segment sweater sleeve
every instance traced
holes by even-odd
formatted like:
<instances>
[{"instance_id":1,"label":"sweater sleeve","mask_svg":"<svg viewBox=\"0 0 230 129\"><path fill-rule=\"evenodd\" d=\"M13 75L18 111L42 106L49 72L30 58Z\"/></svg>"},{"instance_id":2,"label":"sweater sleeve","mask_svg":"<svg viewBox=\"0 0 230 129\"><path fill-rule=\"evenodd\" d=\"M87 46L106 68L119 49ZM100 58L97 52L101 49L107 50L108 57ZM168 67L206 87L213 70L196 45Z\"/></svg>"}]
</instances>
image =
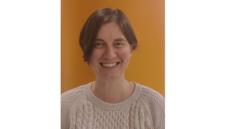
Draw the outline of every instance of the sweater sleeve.
<instances>
[{"instance_id":1,"label":"sweater sleeve","mask_svg":"<svg viewBox=\"0 0 230 129\"><path fill-rule=\"evenodd\" d=\"M76 88L75 88L63 93L61 96L61 129L69 129L70 127L70 123L71 115L70 117L71 108L74 104L74 102L78 101L81 97L82 88L80 87Z\"/></svg>"},{"instance_id":2,"label":"sweater sleeve","mask_svg":"<svg viewBox=\"0 0 230 129\"><path fill-rule=\"evenodd\" d=\"M62 95L61 100L61 129L69 129L69 119L68 114L69 114L70 100L69 102L67 98L69 98Z\"/></svg>"},{"instance_id":3,"label":"sweater sleeve","mask_svg":"<svg viewBox=\"0 0 230 129\"><path fill-rule=\"evenodd\" d=\"M148 111L144 111L146 117L147 116L151 115L153 126L154 126L153 129L165 129L165 105L164 98L157 92L149 88L143 88L143 107L145 104L146 109L148 109Z\"/></svg>"},{"instance_id":4,"label":"sweater sleeve","mask_svg":"<svg viewBox=\"0 0 230 129\"><path fill-rule=\"evenodd\" d=\"M152 115L154 119L155 127L155 129L165 129L165 107L164 98L162 96L158 95L155 96L155 101L152 102L152 107L153 105L152 111Z\"/></svg>"}]
</instances>

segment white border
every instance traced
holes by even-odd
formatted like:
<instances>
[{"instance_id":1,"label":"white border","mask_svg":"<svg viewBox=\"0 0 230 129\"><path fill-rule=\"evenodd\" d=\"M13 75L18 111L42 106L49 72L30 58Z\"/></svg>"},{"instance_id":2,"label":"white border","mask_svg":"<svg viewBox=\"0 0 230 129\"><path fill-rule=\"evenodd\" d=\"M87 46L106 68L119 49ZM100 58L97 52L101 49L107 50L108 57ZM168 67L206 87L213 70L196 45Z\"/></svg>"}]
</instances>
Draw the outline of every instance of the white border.
<instances>
[{"instance_id":1,"label":"white border","mask_svg":"<svg viewBox=\"0 0 230 129\"><path fill-rule=\"evenodd\" d=\"M0 113L0 129L7 129L20 128L23 129L60 129L60 1L52 0L14 0L6 1L0 1L0 61L0 100L1 104Z\"/></svg>"},{"instance_id":2,"label":"white border","mask_svg":"<svg viewBox=\"0 0 230 129\"><path fill-rule=\"evenodd\" d=\"M230 96L229 92L230 84L230 20L229 14L230 10L228 1L220 0L221 1L199 0L168 0L166 3L166 129L226 129L230 128L229 120L230 112L230 102L229 100Z\"/></svg>"}]
</instances>

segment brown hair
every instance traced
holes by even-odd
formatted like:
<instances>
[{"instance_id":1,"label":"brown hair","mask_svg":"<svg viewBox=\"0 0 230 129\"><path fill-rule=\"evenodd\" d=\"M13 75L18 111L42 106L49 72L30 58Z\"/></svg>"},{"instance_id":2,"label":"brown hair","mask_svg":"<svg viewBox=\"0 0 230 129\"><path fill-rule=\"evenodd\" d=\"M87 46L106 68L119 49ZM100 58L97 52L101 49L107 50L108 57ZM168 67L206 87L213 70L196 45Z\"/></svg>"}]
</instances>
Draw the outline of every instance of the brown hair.
<instances>
[{"instance_id":1,"label":"brown hair","mask_svg":"<svg viewBox=\"0 0 230 129\"><path fill-rule=\"evenodd\" d=\"M124 35L128 41L128 42L131 46L133 50L136 48L137 44L137 40L134 32L129 22L127 17L125 15L120 9L103 8L97 10L91 14L83 26L83 27L80 33L80 40L79 38L80 45L84 55L83 54L84 61L86 61L88 63L92 53L92 51L94 47L94 43L98 32L102 25L103 25L109 22L113 22L117 23L121 30Z\"/></svg>"}]
</instances>

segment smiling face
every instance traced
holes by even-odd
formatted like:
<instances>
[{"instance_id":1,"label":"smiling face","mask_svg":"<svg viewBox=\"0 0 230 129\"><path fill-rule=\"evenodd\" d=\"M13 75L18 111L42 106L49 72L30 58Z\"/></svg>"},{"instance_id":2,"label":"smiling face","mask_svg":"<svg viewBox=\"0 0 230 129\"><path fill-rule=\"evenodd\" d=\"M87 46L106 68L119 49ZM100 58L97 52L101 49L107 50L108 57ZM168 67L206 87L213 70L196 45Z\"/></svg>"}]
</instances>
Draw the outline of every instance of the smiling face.
<instances>
[{"instance_id":1,"label":"smiling face","mask_svg":"<svg viewBox=\"0 0 230 129\"><path fill-rule=\"evenodd\" d=\"M131 47L127 40L121 31L118 25L114 22L110 22L106 24L105 24L100 28L95 41L94 46L91 57L89 61L89 64L93 70L97 78L104 79L113 79L121 77L124 77L125 71L128 65L130 57L131 57Z\"/></svg>"}]
</instances>

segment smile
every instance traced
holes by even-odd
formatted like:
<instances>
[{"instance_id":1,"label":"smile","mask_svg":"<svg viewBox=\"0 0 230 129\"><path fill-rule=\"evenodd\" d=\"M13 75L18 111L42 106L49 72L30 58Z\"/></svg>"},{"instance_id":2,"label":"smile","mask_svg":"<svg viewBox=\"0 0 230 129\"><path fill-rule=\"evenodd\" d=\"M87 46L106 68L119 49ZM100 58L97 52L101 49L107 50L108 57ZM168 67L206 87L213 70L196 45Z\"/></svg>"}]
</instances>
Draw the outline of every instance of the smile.
<instances>
[{"instance_id":1,"label":"smile","mask_svg":"<svg viewBox=\"0 0 230 129\"><path fill-rule=\"evenodd\" d=\"M100 63L101 66L107 68L112 68L118 65L119 63L120 65L120 62L116 62L114 63Z\"/></svg>"}]
</instances>

